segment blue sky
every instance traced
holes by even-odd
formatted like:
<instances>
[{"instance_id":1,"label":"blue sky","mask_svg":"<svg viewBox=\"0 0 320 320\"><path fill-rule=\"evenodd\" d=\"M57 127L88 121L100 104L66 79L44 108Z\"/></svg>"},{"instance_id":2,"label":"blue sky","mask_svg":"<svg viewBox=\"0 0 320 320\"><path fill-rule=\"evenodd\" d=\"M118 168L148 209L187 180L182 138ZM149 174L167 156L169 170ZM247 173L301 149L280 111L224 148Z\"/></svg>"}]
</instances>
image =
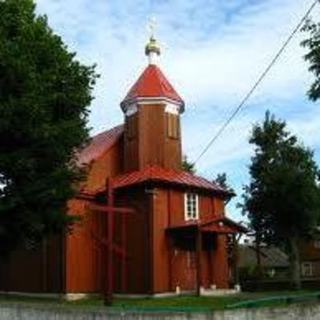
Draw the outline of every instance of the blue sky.
<instances>
[{"instance_id":1,"label":"blue sky","mask_svg":"<svg viewBox=\"0 0 320 320\"><path fill-rule=\"evenodd\" d=\"M161 68L186 102L186 111L182 118L183 134L183 150L193 160L249 89L311 4L313 0L180 0L145 1L139 0L37 0L38 12L47 15L51 26L64 40L70 49L77 52L77 58L85 64L97 63L97 70L101 75L94 93L95 99L91 107L90 125L94 134L120 123L123 119L119 104L128 90L147 64L144 49L148 36L146 25L149 17L154 16L158 24L156 34L162 45ZM235 205L240 199L243 184L248 182L248 165L253 151L247 141L253 124L262 120L267 108L286 121L290 130L315 151L316 158L320 165L320 104L308 102L305 93L313 80L302 57L304 52L299 44L303 35L298 34L244 109L197 165L198 172L210 179L220 172L226 172L239 196L229 205L228 214L237 219L243 219ZM320 5L314 9L313 18L320 19Z\"/></svg>"}]
</instances>

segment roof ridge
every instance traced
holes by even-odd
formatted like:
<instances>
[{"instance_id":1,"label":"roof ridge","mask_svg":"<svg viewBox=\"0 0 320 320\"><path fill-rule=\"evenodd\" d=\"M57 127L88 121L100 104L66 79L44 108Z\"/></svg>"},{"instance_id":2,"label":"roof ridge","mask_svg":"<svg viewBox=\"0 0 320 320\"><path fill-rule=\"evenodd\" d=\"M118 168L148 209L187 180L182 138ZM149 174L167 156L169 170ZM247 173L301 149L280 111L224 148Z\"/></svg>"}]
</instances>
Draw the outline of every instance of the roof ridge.
<instances>
[{"instance_id":1,"label":"roof ridge","mask_svg":"<svg viewBox=\"0 0 320 320\"><path fill-rule=\"evenodd\" d=\"M124 124L120 124L118 125L113 127L109 129L107 129L96 134L90 137L92 139L107 133L108 132L110 132L114 130L123 128L124 126Z\"/></svg>"}]
</instances>

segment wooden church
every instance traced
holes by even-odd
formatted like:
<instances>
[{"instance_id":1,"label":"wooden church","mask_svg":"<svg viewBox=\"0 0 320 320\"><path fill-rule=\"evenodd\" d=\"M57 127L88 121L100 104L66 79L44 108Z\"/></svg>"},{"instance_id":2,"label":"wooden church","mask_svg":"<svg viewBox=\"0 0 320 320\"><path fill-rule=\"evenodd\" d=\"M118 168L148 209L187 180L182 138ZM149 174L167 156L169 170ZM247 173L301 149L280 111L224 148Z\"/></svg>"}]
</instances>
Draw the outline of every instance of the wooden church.
<instances>
[{"instance_id":1,"label":"wooden church","mask_svg":"<svg viewBox=\"0 0 320 320\"><path fill-rule=\"evenodd\" d=\"M100 293L107 290L114 293L136 295L193 292L215 288L229 288L231 270L228 247L229 236L245 231L242 227L225 216L225 203L232 195L218 185L196 175L182 170L180 115L186 110L184 102L157 65L160 49L153 36L146 47L149 64L120 104L124 117L124 124L94 136L89 145L77 155L79 165L86 166L88 173L86 181L79 186L78 196L68 202L68 214L81 216L71 233L48 240L34 252L17 250L8 261L0 265L0 291L57 294L63 293L75 297L92 293Z\"/></svg>"}]
</instances>

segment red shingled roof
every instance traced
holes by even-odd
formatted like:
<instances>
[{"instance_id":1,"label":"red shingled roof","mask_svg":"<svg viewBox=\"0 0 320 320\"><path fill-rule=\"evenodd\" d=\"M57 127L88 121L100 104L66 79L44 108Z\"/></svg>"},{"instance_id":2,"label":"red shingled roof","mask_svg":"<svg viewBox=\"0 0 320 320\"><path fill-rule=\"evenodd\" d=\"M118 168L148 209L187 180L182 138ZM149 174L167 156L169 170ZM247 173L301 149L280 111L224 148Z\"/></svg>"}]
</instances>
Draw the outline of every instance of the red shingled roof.
<instances>
[{"instance_id":1,"label":"red shingled roof","mask_svg":"<svg viewBox=\"0 0 320 320\"><path fill-rule=\"evenodd\" d=\"M113 183L114 188L120 188L133 185L142 183L148 181L155 181L168 183L173 184L198 188L216 192L226 195L229 193L219 186L203 178L190 173L185 171L177 171L172 169L168 169L156 166L147 166L144 170L131 172L123 175L118 176L114 178Z\"/></svg>"},{"instance_id":2,"label":"red shingled roof","mask_svg":"<svg viewBox=\"0 0 320 320\"><path fill-rule=\"evenodd\" d=\"M149 65L144 71L137 81L132 87L129 91L125 98L123 102L124 102L138 98L147 97L147 98L156 97L163 97L171 99L183 104L183 100L178 94L173 87L166 78L160 69L155 65Z\"/></svg>"},{"instance_id":3,"label":"red shingled roof","mask_svg":"<svg viewBox=\"0 0 320 320\"><path fill-rule=\"evenodd\" d=\"M118 140L123 133L124 129L124 125L120 125L108 130L103 132L93 137L87 146L80 152L79 152L77 161L79 165L88 164L92 161L100 157L104 153L110 149Z\"/></svg>"}]
</instances>

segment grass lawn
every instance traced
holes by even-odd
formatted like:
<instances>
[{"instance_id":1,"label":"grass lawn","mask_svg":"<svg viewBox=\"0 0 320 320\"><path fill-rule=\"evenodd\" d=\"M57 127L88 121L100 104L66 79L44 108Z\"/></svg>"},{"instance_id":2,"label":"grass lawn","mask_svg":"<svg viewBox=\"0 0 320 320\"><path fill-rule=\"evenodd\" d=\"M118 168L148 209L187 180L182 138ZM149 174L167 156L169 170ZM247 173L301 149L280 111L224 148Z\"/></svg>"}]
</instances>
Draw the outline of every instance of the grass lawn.
<instances>
[{"instance_id":1,"label":"grass lawn","mask_svg":"<svg viewBox=\"0 0 320 320\"><path fill-rule=\"evenodd\" d=\"M224 309L234 304L258 299L264 299L273 297L296 296L305 296L314 292L301 290L301 291L264 292L256 293L258 292L253 293L245 292L237 294L217 297L205 297L187 296L167 298L155 298L131 300L127 299L119 299L114 301L114 306L141 308L158 308L179 309L183 308L192 310L193 309L213 310ZM269 301L262 301L258 306L279 305L285 305L284 301L280 299L279 300Z\"/></svg>"},{"instance_id":2,"label":"grass lawn","mask_svg":"<svg viewBox=\"0 0 320 320\"><path fill-rule=\"evenodd\" d=\"M166 311L205 311L225 309L236 303L249 301L259 299L263 299L253 307L274 306L286 306L288 302L280 298L283 297L293 296L302 298L302 297L316 294L316 291L300 290L302 291L289 291L267 292L257 292L253 293L245 292L234 295L223 296L219 297L206 297L186 296L166 298L122 299L114 299L113 309L118 309L159 311L161 310ZM100 298L90 299L75 301L63 301L56 299L46 299L5 296L0 296L0 303L3 302L30 304L48 304L52 306L55 305L61 307L92 308L103 307L103 300ZM268 299L273 297L280 297L275 299ZM312 299L307 299L304 301L312 301Z\"/></svg>"}]
</instances>

